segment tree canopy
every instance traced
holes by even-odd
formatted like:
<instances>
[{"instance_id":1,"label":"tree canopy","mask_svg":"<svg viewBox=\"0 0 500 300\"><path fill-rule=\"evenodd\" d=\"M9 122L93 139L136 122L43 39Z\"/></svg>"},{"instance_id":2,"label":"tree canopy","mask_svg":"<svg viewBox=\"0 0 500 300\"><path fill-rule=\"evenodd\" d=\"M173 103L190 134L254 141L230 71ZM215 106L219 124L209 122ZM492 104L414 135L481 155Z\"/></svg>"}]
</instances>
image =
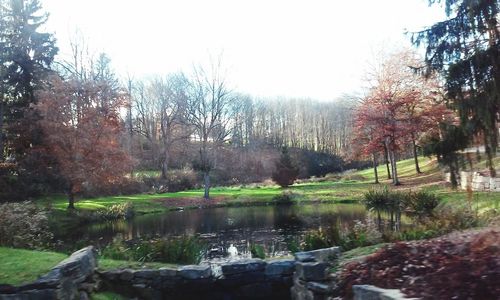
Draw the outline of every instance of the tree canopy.
<instances>
[{"instance_id":1,"label":"tree canopy","mask_svg":"<svg viewBox=\"0 0 500 300\"><path fill-rule=\"evenodd\" d=\"M439 22L424 30L413 34L412 40L415 45L426 44L426 60L429 70L433 69L442 72L446 80L446 91L451 106L458 111L463 126L468 131L482 137L489 163L490 174L496 176L492 160L496 152L498 141L498 124L500 116L500 31L498 22L499 2L495 0L429 0L430 5L443 3L448 17L445 21Z\"/></svg>"}]
</instances>

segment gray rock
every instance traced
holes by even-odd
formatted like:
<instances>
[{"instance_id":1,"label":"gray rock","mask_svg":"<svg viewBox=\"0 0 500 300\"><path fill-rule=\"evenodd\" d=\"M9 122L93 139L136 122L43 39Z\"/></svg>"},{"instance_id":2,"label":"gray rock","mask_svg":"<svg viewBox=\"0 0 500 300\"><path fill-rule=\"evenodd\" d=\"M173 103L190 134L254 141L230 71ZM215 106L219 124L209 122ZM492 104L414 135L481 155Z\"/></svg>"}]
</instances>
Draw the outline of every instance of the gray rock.
<instances>
[{"instance_id":1,"label":"gray rock","mask_svg":"<svg viewBox=\"0 0 500 300\"><path fill-rule=\"evenodd\" d=\"M88 246L71 254L71 256L61 262L52 269L46 276L51 278L55 275L56 277L61 276L72 278L76 282L83 282L85 279L93 274L97 266L97 261L94 246ZM60 272L59 274L56 272Z\"/></svg>"},{"instance_id":2,"label":"gray rock","mask_svg":"<svg viewBox=\"0 0 500 300\"><path fill-rule=\"evenodd\" d=\"M159 276L160 274L160 270L146 269L142 270L136 271L134 273L134 277L137 278L147 279L151 280Z\"/></svg>"},{"instance_id":3,"label":"gray rock","mask_svg":"<svg viewBox=\"0 0 500 300\"><path fill-rule=\"evenodd\" d=\"M58 296L57 290L49 289L45 289L47 290L30 290L15 294L0 294L0 300L36 300L57 299L61 299Z\"/></svg>"},{"instance_id":4,"label":"gray rock","mask_svg":"<svg viewBox=\"0 0 500 300\"><path fill-rule=\"evenodd\" d=\"M380 288L370 285L353 285L354 300L391 300L418 299L416 298L405 298L404 294L402 294L400 290L396 289L384 289Z\"/></svg>"},{"instance_id":5,"label":"gray rock","mask_svg":"<svg viewBox=\"0 0 500 300\"><path fill-rule=\"evenodd\" d=\"M266 262L260 259L243 259L245 260L240 260L220 265L223 275L228 276L226 275L231 275L250 272L264 271L266 267Z\"/></svg>"},{"instance_id":6,"label":"gray rock","mask_svg":"<svg viewBox=\"0 0 500 300\"><path fill-rule=\"evenodd\" d=\"M304 288L297 286L294 285L291 289L291 299L294 300L315 300L315 297L313 292L305 288Z\"/></svg>"},{"instance_id":7,"label":"gray rock","mask_svg":"<svg viewBox=\"0 0 500 300\"><path fill-rule=\"evenodd\" d=\"M113 281L119 279L119 278L122 273L122 271L120 270L109 270L111 271L99 272L98 273L103 279Z\"/></svg>"},{"instance_id":8,"label":"gray rock","mask_svg":"<svg viewBox=\"0 0 500 300\"><path fill-rule=\"evenodd\" d=\"M176 268L163 267L159 269L159 274L161 277L165 277L169 278L176 277L178 274L178 269Z\"/></svg>"},{"instance_id":9,"label":"gray rock","mask_svg":"<svg viewBox=\"0 0 500 300\"><path fill-rule=\"evenodd\" d=\"M127 281L131 281L134 277L134 271L129 269L124 269L126 270L122 270L120 275L119 278L120 280Z\"/></svg>"},{"instance_id":10,"label":"gray rock","mask_svg":"<svg viewBox=\"0 0 500 300\"><path fill-rule=\"evenodd\" d=\"M326 294L330 293L332 289L331 289L329 285L323 283L315 282L308 282L306 285L307 288L315 293L322 294Z\"/></svg>"},{"instance_id":11,"label":"gray rock","mask_svg":"<svg viewBox=\"0 0 500 300\"><path fill-rule=\"evenodd\" d=\"M179 272L180 276L186 279L202 279L209 278L211 275L211 270L210 266L206 265L205 266L201 265L188 265L180 268L179 267Z\"/></svg>"},{"instance_id":12,"label":"gray rock","mask_svg":"<svg viewBox=\"0 0 500 300\"><path fill-rule=\"evenodd\" d=\"M321 262L296 262L296 274L301 280L308 281L324 281L326 278L326 271L328 264Z\"/></svg>"},{"instance_id":13,"label":"gray rock","mask_svg":"<svg viewBox=\"0 0 500 300\"><path fill-rule=\"evenodd\" d=\"M83 291L81 291L79 295L79 299L82 300L89 300L89 298L87 293Z\"/></svg>"},{"instance_id":14,"label":"gray rock","mask_svg":"<svg viewBox=\"0 0 500 300\"><path fill-rule=\"evenodd\" d=\"M315 261L324 262L333 260L337 258L341 255L341 251L339 247L329 247L331 248L327 248L310 251L304 252L299 252L295 253L295 258L297 261L304 262L310 262Z\"/></svg>"},{"instance_id":15,"label":"gray rock","mask_svg":"<svg viewBox=\"0 0 500 300\"><path fill-rule=\"evenodd\" d=\"M311 262L315 261L315 259L314 255L309 252L296 252L294 255L296 261L301 262Z\"/></svg>"},{"instance_id":16,"label":"gray rock","mask_svg":"<svg viewBox=\"0 0 500 300\"><path fill-rule=\"evenodd\" d=\"M295 260L281 259L279 260L273 260L268 262L267 265L265 269L265 274L268 276L272 276L289 275L293 274L293 273L295 269Z\"/></svg>"}]
</instances>

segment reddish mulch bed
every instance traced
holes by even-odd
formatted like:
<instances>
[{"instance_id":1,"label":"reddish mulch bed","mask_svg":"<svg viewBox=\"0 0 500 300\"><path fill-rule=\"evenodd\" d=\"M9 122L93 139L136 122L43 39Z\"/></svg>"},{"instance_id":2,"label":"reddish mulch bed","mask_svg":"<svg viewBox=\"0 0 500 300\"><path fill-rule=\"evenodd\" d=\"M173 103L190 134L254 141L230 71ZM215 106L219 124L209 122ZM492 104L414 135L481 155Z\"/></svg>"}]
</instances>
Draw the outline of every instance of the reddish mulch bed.
<instances>
[{"instance_id":1,"label":"reddish mulch bed","mask_svg":"<svg viewBox=\"0 0 500 300\"><path fill-rule=\"evenodd\" d=\"M168 198L156 199L155 201L163 204L168 207L193 207L191 206L205 207L216 206L227 201L229 198L222 196L217 196L215 197L210 197L210 200L205 200L204 198L194 197L172 198Z\"/></svg>"},{"instance_id":2,"label":"reddish mulch bed","mask_svg":"<svg viewBox=\"0 0 500 300\"><path fill-rule=\"evenodd\" d=\"M369 284L384 288L397 288L410 297L417 297L423 299L500 299L500 227L456 233L442 237L424 241L408 242L400 242L380 250L363 261L349 264L340 272L340 293L347 298L352 298L352 285L361 284Z\"/></svg>"}]
</instances>

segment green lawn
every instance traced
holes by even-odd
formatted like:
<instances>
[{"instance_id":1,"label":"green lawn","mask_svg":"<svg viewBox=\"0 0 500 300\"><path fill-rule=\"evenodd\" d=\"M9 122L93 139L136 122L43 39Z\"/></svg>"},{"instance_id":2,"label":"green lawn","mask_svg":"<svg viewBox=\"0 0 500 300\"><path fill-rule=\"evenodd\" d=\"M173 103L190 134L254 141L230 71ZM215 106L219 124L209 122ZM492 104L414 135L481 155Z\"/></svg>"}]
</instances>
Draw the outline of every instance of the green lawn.
<instances>
[{"instance_id":1,"label":"green lawn","mask_svg":"<svg viewBox=\"0 0 500 300\"><path fill-rule=\"evenodd\" d=\"M4 247L0 247L0 284L7 284L18 285L32 282L49 271L61 261L68 257L68 255L60 253L46 251L42 251L19 249ZM132 261L125 261L106 259L99 259L98 264L100 270L116 269L121 268L134 268L138 269L144 267L149 268L174 267L175 265L171 264L150 262L152 263L144 263Z\"/></svg>"},{"instance_id":2,"label":"green lawn","mask_svg":"<svg viewBox=\"0 0 500 300\"><path fill-rule=\"evenodd\" d=\"M31 282L35 280L39 277L45 274L52 268L67 257L67 255L59 253L42 251L37 251L0 247L0 283L7 284L18 285Z\"/></svg>"},{"instance_id":3,"label":"green lawn","mask_svg":"<svg viewBox=\"0 0 500 300\"><path fill-rule=\"evenodd\" d=\"M381 164L378 168L379 179L381 183L377 185L373 185L374 177L372 168L347 174L340 180L331 180L323 181L316 179L293 185L287 189L293 196L293 201L298 202L350 202L360 200L365 192L370 189L385 185L390 186L391 181L387 179L386 165ZM158 194L143 194L124 196L112 196L78 200L75 206L80 210L96 210L111 206L118 203L129 202L133 203L135 211L139 213L149 213L175 209L180 205L190 208L189 200L185 205L179 204L179 199L201 199L203 195L203 189L196 189L182 192ZM437 193L446 201L462 201L467 199L466 193L461 191L453 191L441 184L442 174L436 161L425 157L419 157L420 167L424 174L416 174L413 158L398 162L398 174L403 185L397 188L405 190L425 189ZM283 189L276 185L250 186L244 186L230 187L215 187L210 190L211 197L221 197L225 200L218 203L219 206L237 206L265 204L273 203L273 197L282 193ZM473 196L482 210L493 207L498 207L500 194L475 192ZM66 211L67 201L64 196L51 196L37 202L43 205L50 206L61 212ZM496 159L500 164L500 157Z\"/></svg>"},{"instance_id":4,"label":"green lawn","mask_svg":"<svg viewBox=\"0 0 500 300\"><path fill-rule=\"evenodd\" d=\"M102 197L87 199L82 199L76 202L75 207L80 210L96 210L111 206L118 203L129 202L133 203L135 211L139 213L146 213L159 212L176 208L178 204L169 205L168 199L191 198L203 198L203 189L198 189L173 193L155 194L143 194L124 196L116 196ZM330 181L326 182L316 182L296 184L287 189L294 195L293 199L297 202L308 201L334 201L359 200L365 190L372 185L368 182L337 182ZM271 203L274 196L281 194L284 190L277 186L247 187L215 187L210 190L211 197L223 197L227 200L219 205L235 206L240 205L259 204ZM50 206L54 209L64 211L67 206L67 199L63 196L54 196L42 199L38 203L45 206ZM165 200L162 203L159 199Z\"/></svg>"}]
</instances>

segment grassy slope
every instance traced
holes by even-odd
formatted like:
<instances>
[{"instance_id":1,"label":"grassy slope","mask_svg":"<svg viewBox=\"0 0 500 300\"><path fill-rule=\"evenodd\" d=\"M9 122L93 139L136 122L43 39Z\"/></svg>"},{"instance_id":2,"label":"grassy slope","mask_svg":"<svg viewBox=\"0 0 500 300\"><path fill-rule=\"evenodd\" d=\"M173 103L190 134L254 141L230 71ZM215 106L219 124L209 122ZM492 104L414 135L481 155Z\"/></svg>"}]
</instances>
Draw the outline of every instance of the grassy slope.
<instances>
[{"instance_id":1,"label":"grassy slope","mask_svg":"<svg viewBox=\"0 0 500 300\"><path fill-rule=\"evenodd\" d=\"M69 255L53 252L19 249L0 247L0 284L7 284L18 285L31 282L35 280L39 277L45 274L52 268L67 257ZM141 268L145 267L149 268L172 267L172 264L158 263L143 263L137 262L106 259L99 259L98 264L100 270L123 268Z\"/></svg>"},{"instance_id":2,"label":"grassy slope","mask_svg":"<svg viewBox=\"0 0 500 300\"><path fill-rule=\"evenodd\" d=\"M373 169L367 169L353 173L350 177L355 180L349 180L349 175L345 180L335 181L312 181L293 185L288 190L294 194L293 200L297 202L318 201L356 201L361 199L364 192L377 186L372 184L374 179ZM141 213L159 212L178 207L178 202L169 204L169 199L177 199L200 198L204 195L201 189L173 193L155 194L143 194L124 196L113 196L79 200L76 204L76 209L87 210L98 210L118 203L133 202L136 212ZM424 189L437 193L446 201L450 201L467 199L467 192L456 192L446 188L442 181L442 175L435 160L420 156L419 161L423 174L416 174L413 158L398 162L398 174L403 185L397 189ZM265 186L213 187L211 191L211 197L222 197L226 200L218 205L247 205L253 203L271 203L273 197L282 193L283 189L276 186ZM498 207L500 195L493 193L485 193L475 192L472 198L476 200L481 209L494 206ZM64 196L55 196L38 201L44 205L49 205L62 212L66 209L67 203ZM385 165L381 165L377 168L381 185L389 185L391 181L387 179L387 173ZM500 157L495 160L500 165Z\"/></svg>"},{"instance_id":3,"label":"grassy slope","mask_svg":"<svg viewBox=\"0 0 500 300\"><path fill-rule=\"evenodd\" d=\"M67 255L53 252L37 251L0 247L0 283L17 285L30 282L45 274L54 266L67 257Z\"/></svg>"}]
</instances>

